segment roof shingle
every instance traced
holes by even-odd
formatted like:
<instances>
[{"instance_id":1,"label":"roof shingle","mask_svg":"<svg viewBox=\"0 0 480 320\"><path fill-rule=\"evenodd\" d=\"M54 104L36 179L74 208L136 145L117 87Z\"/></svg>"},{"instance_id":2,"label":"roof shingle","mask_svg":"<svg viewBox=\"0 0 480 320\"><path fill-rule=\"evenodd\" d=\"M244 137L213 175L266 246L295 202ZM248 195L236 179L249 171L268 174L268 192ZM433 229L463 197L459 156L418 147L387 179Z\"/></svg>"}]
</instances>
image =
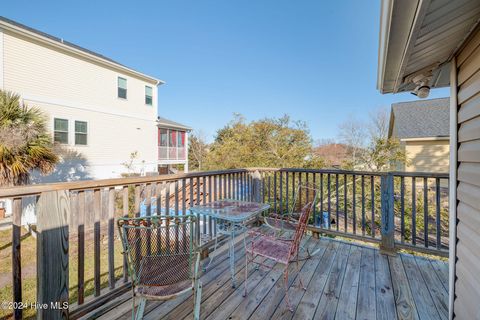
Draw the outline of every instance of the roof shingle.
<instances>
[{"instance_id":1,"label":"roof shingle","mask_svg":"<svg viewBox=\"0 0 480 320\"><path fill-rule=\"evenodd\" d=\"M409 138L444 137L449 137L449 103L450 99L448 97L435 99L403 102L392 104L390 125L389 132L389 137L395 137L400 139Z\"/></svg>"}]
</instances>

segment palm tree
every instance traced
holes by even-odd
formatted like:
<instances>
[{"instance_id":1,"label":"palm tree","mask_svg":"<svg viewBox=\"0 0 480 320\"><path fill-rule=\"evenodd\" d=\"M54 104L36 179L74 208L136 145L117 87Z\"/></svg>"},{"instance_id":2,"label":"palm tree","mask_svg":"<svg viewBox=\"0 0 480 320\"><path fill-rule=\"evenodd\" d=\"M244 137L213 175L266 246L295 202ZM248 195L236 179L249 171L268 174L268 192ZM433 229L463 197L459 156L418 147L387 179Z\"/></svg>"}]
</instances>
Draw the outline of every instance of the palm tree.
<instances>
[{"instance_id":1,"label":"palm tree","mask_svg":"<svg viewBox=\"0 0 480 320\"><path fill-rule=\"evenodd\" d=\"M38 170L43 174L51 173L59 159L52 148L53 146L51 137L48 133L45 118L42 112L38 108L25 106L20 100L20 96L9 92L0 90L0 186L9 186L20 185L28 183L30 174L34 169Z\"/></svg>"}]
</instances>

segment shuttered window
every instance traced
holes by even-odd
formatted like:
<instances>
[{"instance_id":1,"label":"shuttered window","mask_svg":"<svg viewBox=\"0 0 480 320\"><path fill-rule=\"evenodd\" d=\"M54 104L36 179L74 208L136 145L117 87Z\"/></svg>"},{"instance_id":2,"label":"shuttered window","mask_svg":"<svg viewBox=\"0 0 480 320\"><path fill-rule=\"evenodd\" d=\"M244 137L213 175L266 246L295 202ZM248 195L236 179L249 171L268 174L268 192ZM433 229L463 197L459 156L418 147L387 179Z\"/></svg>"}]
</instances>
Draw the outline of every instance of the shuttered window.
<instances>
[{"instance_id":1,"label":"shuttered window","mask_svg":"<svg viewBox=\"0 0 480 320\"><path fill-rule=\"evenodd\" d=\"M118 98L126 99L127 97L127 81L125 78L119 77L118 78Z\"/></svg>"},{"instance_id":2,"label":"shuttered window","mask_svg":"<svg viewBox=\"0 0 480 320\"><path fill-rule=\"evenodd\" d=\"M87 122L81 121L75 121L75 144L78 145L87 145Z\"/></svg>"},{"instance_id":3,"label":"shuttered window","mask_svg":"<svg viewBox=\"0 0 480 320\"><path fill-rule=\"evenodd\" d=\"M54 142L60 143L63 144L68 144L68 120L64 119L55 118L54 121Z\"/></svg>"}]
</instances>

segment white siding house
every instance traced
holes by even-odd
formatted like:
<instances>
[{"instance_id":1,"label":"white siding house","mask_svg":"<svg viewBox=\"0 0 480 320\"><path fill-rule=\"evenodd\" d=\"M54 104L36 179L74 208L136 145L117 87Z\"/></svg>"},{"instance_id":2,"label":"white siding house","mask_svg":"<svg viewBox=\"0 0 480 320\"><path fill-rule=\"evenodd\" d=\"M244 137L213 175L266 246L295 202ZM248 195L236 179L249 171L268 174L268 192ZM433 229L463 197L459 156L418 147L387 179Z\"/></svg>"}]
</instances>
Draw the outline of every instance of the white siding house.
<instances>
[{"instance_id":1,"label":"white siding house","mask_svg":"<svg viewBox=\"0 0 480 320\"><path fill-rule=\"evenodd\" d=\"M134 170L140 173L156 172L158 167L157 130L157 86L164 82L131 69L98 54L4 18L0 18L0 89L11 91L20 95L26 105L39 107L48 117L48 124L56 142L63 145L67 155L51 176L42 178L42 181L50 182L63 180L111 178L118 177L128 169L122 163L129 162L132 151L138 153L133 162Z\"/></svg>"}]
</instances>

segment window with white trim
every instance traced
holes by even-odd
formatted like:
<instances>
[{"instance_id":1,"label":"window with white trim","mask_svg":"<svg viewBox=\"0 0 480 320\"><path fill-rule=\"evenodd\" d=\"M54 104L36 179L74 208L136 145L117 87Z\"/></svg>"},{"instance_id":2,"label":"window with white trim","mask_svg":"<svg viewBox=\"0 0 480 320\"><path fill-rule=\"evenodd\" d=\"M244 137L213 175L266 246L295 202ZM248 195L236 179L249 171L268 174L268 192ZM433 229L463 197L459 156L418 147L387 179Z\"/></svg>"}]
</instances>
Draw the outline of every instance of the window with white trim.
<instances>
[{"instance_id":1,"label":"window with white trim","mask_svg":"<svg viewBox=\"0 0 480 320\"><path fill-rule=\"evenodd\" d=\"M75 145L87 145L87 139L88 133L87 122L83 121L75 121Z\"/></svg>"},{"instance_id":2,"label":"window with white trim","mask_svg":"<svg viewBox=\"0 0 480 320\"><path fill-rule=\"evenodd\" d=\"M54 142L60 143L63 144L68 144L68 120L66 119L54 118Z\"/></svg>"},{"instance_id":3,"label":"window with white trim","mask_svg":"<svg viewBox=\"0 0 480 320\"><path fill-rule=\"evenodd\" d=\"M145 86L145 104L148 105L152 105L153 101L153 92L152 87L149 86Z\"/></svg>"},{"instance_id":4,"label":"window with white trim","mask_svg":"<svg viewBox=\"0 0 480 320\"><path fill-rule=\"evenodd\" d=\"M118 83L117 81L118 91L118 98L127 99L127 79L120 77L118 77Z\"/></svg>"}]
</instances>

